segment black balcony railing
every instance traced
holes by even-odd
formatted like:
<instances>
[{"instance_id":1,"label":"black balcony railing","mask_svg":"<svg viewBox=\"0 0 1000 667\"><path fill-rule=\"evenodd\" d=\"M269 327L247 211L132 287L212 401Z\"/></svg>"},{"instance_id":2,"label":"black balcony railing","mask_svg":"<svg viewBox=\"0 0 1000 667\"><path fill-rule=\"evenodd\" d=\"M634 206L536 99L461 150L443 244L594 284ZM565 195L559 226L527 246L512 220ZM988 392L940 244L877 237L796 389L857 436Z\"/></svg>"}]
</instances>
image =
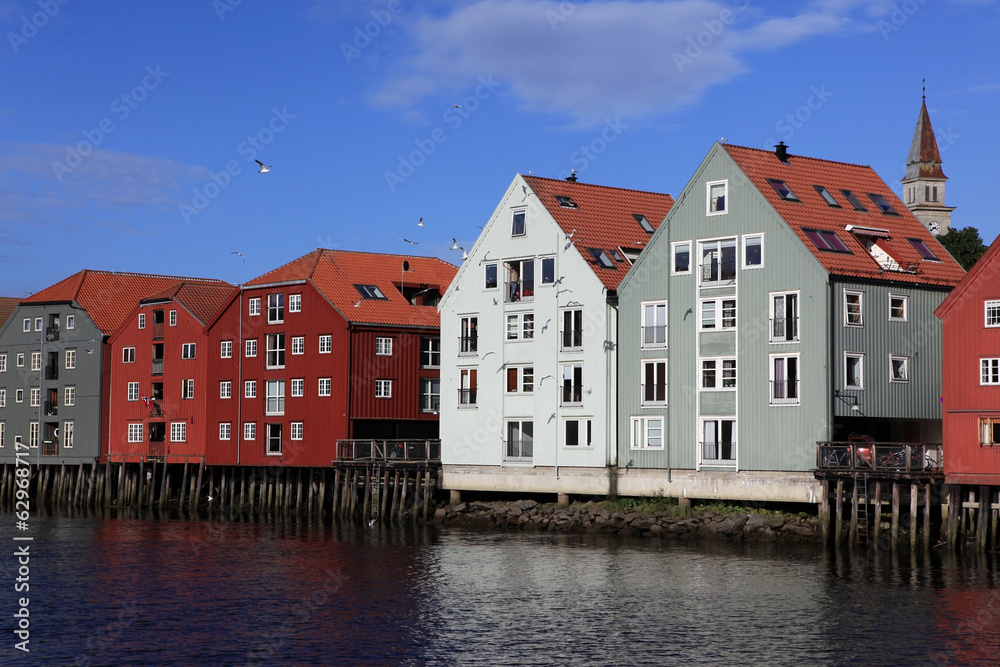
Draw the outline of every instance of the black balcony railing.
<instances>
[{"instance_id":1,"label":"black balcony railing","mask_svg":"<svg viewBox=\"0 0 1000 667\"><path fill-rule=\"evenodd\" d=\"M163 375L164 363L163 359L152 359L152 375Z\"/></svg>"},{"instance_id":2,"label":"black balcony railing","mask_svg":"<svg viewBox=\"0 0 1000 667\"><path fill-rule=\"evenodd\" d=\"M58 456L58 449L59 445L57 440L47 440L49 439L43 441L42 448L42 456Z\"/></svg>"},{"instance_id":3,"label":"black balcony railing","mask_svg":"<svg viewBox=\"0 0 1000 667\"><path fill-rule=\"evenodd\" d=\"M44 406L44 412L46 416L55 416L58 412L58 408L56 403L52 401L45 401Z\"/></svg>"},{"instance_id":4,"label":"black balcony railing","mask_svg":"<svg viewBox=\"0 0 1000 667\"><path fill-rule=\"evenodd\" d=\"M583 332L579 329L567 329L562 331L562 349L581 349Z\"/></svg>"},{"instance_id":5,"label":"black balcony railing","mask_svg":"<svg viewBox=\"0 0 1000 667\"><path fill-rule=\"evenodd\" d=\"M46 342L52 342L59 341L60 337L60 331L58 327L50 327L52 326L46 328L45 337Z\"/></svg>"},{"instance_id":6,"label":"black balcony railing","mask_svg":"<svg viewBox=\"0 0 1000 667\"><path fill-rule=\"evenodd\" d=\"M460 339L460 355L472 355L477 353L478 345L478 336L474 334L470 336L462 336Z\"/></svg>"},{"instance_id":7,"label":"black balcony railing","mask_svg":"<svg viewBox=\"0 0 1000 667\"><path fill-rule=\"evenodd\" d=\"M642 326L642 347L659 347L666 346L666 331L667 327L664 325L659 325L655 326Z\"/></svg>"},{"instance_id":8,"label":"black balcony railing","mask_svg":"<svg viewBox=\"0 0 1000 667\"><path fill-rule=\"evenodd\" d=\"M736 261L734 260L714 261L703 263L700 268L701 272L701 281L702 285L725 285L734 283L736 276Z\"/></svg>"},{"instance_id":9,"label":"black balcony railing","mask_svg":"<svg viewBox=\"0 0 1000 667\"><path fill-rule=\"evenodd\" d=\"M521 439L514 439L507 442L505 459L509 461L528 461L532 460L533 454L533 439L530 437L524 437Z\"/></svg>"},{"instance_id":10,"label":"black balcony railing","mask_svg":"<svg viewBox=\"0 0 1000 667\"><path fill-rule=\"evenodd\" d=\"M799 404L799 382L797 378L793 380L780 381L776 380L770 382L771 387L770 392L770 405L788 405Z\"/></svg>"},{"instance_id":11,"label":"black balcony railing","mask_svg":"<svg viewBox=\"0 0 1000 667\"><path fill-rule=\"evenodd\" d=\"M652 384L641 384L642 391L641 393L642 399L641 403L646 406L653 405L666 405L666 387L665 383L656 383Z\"/></svg>"},{"instance_id":12,"label":"black balcony railing","mask_svg":"<svg viewBox=\"0 0 1000 667\"><path fill-rule=\"evenodd\" d=\"M582 386L573 384L564 384L562 392L562 404L567 405L578 404L582 403Z\"/></svg>"},{"instance_id":13,"label":"black balcony railing","mask_svg":"<svg viewBox=\"0 0 1000 667\"><path fill-rule=\"evenodd\" d=\"M435 439L419 440L415 439L383 440L352 439L337 441L338 460L369 460L390 462L427 461L439 461L441 454L441 440Z\"/></svg>"},{"instance_id":14,"label":"black balcony railing","mask_svg":"<svg viewBox=\"0 0 1000 667\"><path fill-rule=\"evenodd\" d=\"M790 342L799 340L798 326L799 322L799 318L796 316L792 317L776 317L771 320L771 342Z\"/></svg>"},{"instance_id":15,"label":"black balcony railing","mask_svg":"<svg viewBox=\"0 0 1000 667\"><path fill-rule=\"evenodd\" d=\"M459 389L459 406L473 406L477 404L477 389Z\"/></svg>"}]
</instances>

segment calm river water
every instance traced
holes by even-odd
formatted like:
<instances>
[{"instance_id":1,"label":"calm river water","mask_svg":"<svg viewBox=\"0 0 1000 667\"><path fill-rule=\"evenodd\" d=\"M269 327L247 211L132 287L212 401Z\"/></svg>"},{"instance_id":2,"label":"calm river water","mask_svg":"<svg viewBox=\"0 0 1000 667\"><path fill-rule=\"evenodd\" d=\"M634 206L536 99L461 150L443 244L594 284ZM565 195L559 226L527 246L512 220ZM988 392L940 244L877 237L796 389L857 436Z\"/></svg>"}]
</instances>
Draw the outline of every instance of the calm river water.
<instances>
[{"instance_id":1,"label":"calm river water","mask_svg":"<svg viewBox=\"0 0 1000 667\"><path fill-rule=\"evenodd\" d=\"M818 547L618 539L599 536L466 532L451 530L317 526L301 524L49 516L32 518L29 655L13 649L15 557L3 557L5 637L0 656L1 665L241 665L635 665L996 664L1000 650L1000 592L996 570L985 558L973 563L936 552L916 559L828 553ZM0 519L12 527L13 516L5 513ZM2 531L9 546L15 530Z\"/></svg>"}]
</instances>

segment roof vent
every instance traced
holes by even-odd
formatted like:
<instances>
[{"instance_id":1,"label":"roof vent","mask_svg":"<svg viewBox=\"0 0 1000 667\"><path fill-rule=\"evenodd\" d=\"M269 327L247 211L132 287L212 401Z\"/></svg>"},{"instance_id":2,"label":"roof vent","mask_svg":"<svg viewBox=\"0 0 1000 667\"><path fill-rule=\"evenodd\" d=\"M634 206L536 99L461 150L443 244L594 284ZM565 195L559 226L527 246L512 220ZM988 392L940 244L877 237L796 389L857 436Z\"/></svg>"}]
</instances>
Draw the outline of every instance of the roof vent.
<instances>
[{"instance_id":1,"label":"roof vent","mask_svg":"<svg viewBox=\"0 0 1000 667\"><path fill-rule=\"evenodd\" d=\"M565 180L569 182L575 182L578 180L576 174L578 173L576 169L571 169L571 173L570 176L566 177Z\"/></svg>"},{"instance_id":2,"label":"roof vent","mask_svg":"<svg viewBox=\"0 0 1000 667\"><path fill-rule=\"evenodd\" d=\"M782 140L779 144L774 146L775 150L775 155L782 163L789 164L788 159L787 147Z\"/></svg>"}]
</instances>

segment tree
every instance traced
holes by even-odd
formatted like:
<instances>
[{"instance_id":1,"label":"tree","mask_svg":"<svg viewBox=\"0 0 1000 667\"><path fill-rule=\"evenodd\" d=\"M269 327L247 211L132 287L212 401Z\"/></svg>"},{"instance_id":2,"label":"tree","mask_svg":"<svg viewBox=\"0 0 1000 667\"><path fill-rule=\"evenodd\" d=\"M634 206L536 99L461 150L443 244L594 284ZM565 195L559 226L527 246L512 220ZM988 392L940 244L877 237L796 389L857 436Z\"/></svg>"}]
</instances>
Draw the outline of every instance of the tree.
<instances>
[{"instance_id":1,"label":"tree","mask_svg":"<svg viewBox=\"0 0 1000 667\"><path fill-rule=\"evenodd\" d=\"M937 239L942 245L965 270L969 270L987 249L982 240L978 231L975 227L970 226L960 229L950 229L948 233L937 237Z\"/></svg>"}]
</instances>

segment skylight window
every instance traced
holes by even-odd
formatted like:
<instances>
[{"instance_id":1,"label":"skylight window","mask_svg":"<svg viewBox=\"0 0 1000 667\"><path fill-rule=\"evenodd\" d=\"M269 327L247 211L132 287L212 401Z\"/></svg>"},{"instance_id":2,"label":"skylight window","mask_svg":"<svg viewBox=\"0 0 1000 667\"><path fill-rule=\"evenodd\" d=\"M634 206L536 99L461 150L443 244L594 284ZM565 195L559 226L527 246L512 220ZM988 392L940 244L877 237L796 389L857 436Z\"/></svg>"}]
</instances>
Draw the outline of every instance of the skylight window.
<instances>
[{"instance_id":1,"label":"skylight window","mask_svg":"<svg viewBox=\"0 0 1000 667\"><path fill-rule=\"evenodd\" d=\"M770 184L783 200L792 201L800 201L785 183L784 181L773 179L767 179Z\"/></svg>"},{"instance_id":2,"label":"skylight window","mask_svg":"<svg viewBox=\"0 0 1000 667\"><path fill-rule=\"evenodd\" d=\"M837 252L852 254L849 249L837 235L834 231L810 229L803 229L802 230L820 251Z\"/></svg>"},{"instance_id":3,"label":"skylight window","mask_svg":"<svg viewBox=\"0 0 1000 667\"><path fill-rule=\"evenodd\" d=\"M354 286L364 299L387 299L377 286L371 285L365 285L355 284Z\"/></svg>"},{"instance_id":4,"label":"skylight window","mask_svg":"<svg viewBox=\"0 0 1000 667\"><path fill-rule=\"evenodd\" d=\"M921 256L924 260L933 261L941 261L930 249L923 240L915 238L908 238L908 240Z\"/></svg>"},{"instance_id":5,"label":"skylight window","mask_svg":"<svg viewBox=\"0 0 1000 667\"><path fill-rule=\"evenodd\" d=\"M840 204L836 201L832 195L825 187L817 185L818 186L813 186L816 190L830 207L834 207L841 208Z\"/></svg>"},{"instance_id":6,"label":"skylight window","mask_svg":"<svg viewBox=\"0 0 1000 667\"><path fill-rule=\"evenodd\" d=\"M868 193L868 196L883 214L892 215L898 215L897 212L882 195L878 194Z\"/></svg>"},{"instance_id":7,"label":"skylight window","mask_svg":"<svg viewBox=\"0 0 1000 667\"><path fill-rule=\"evenodd\" d=\"M571 208L578 208L578 205L570 197L566 196L562 196L556 195L555 197L560 206L560 207Z\"/></svg>"},{"instance_id":8,"label":"skylight window","mask_svg":"<svg viewBox=\"0 0 1000 667\"><path fill-rule=\"evenodd\" d=\"M633 214L633 218L638 222L642 229L648 233L653 233L654 229L644 215L638 214Z\"/></svg>"},{"instance_id":9,"label":"skylight window","mask_svg":"<svg viewBox=\"0 0 1000 667\"><path fill-rule=\"evenodd\" d=\"M853 206L855 210L862 211L868 211L861 202L853 192L842 188L841 192L852 206Z\"/></svg>"},{"instance_id":10,"label":"skylight window","mask_svg":"<svg viewBox=\"0 0 1000 667\"><path fill-rule=\"evenodd\" d=\"M614 269L615 265L614 262L604 250L596 248L587 248L600 267L607 269Z\"/></svg>"},{"instance_id":11,"label":"skylight window","mask_svg":"<svg viewBox=\"0 0 1000 667\"><path fill-rule=\"evenodd\" d=\"M624 262L624 258L623 257L618 250L612 250L612 255L615 261L620 262Z\"/></svg>"}]
</instances>

